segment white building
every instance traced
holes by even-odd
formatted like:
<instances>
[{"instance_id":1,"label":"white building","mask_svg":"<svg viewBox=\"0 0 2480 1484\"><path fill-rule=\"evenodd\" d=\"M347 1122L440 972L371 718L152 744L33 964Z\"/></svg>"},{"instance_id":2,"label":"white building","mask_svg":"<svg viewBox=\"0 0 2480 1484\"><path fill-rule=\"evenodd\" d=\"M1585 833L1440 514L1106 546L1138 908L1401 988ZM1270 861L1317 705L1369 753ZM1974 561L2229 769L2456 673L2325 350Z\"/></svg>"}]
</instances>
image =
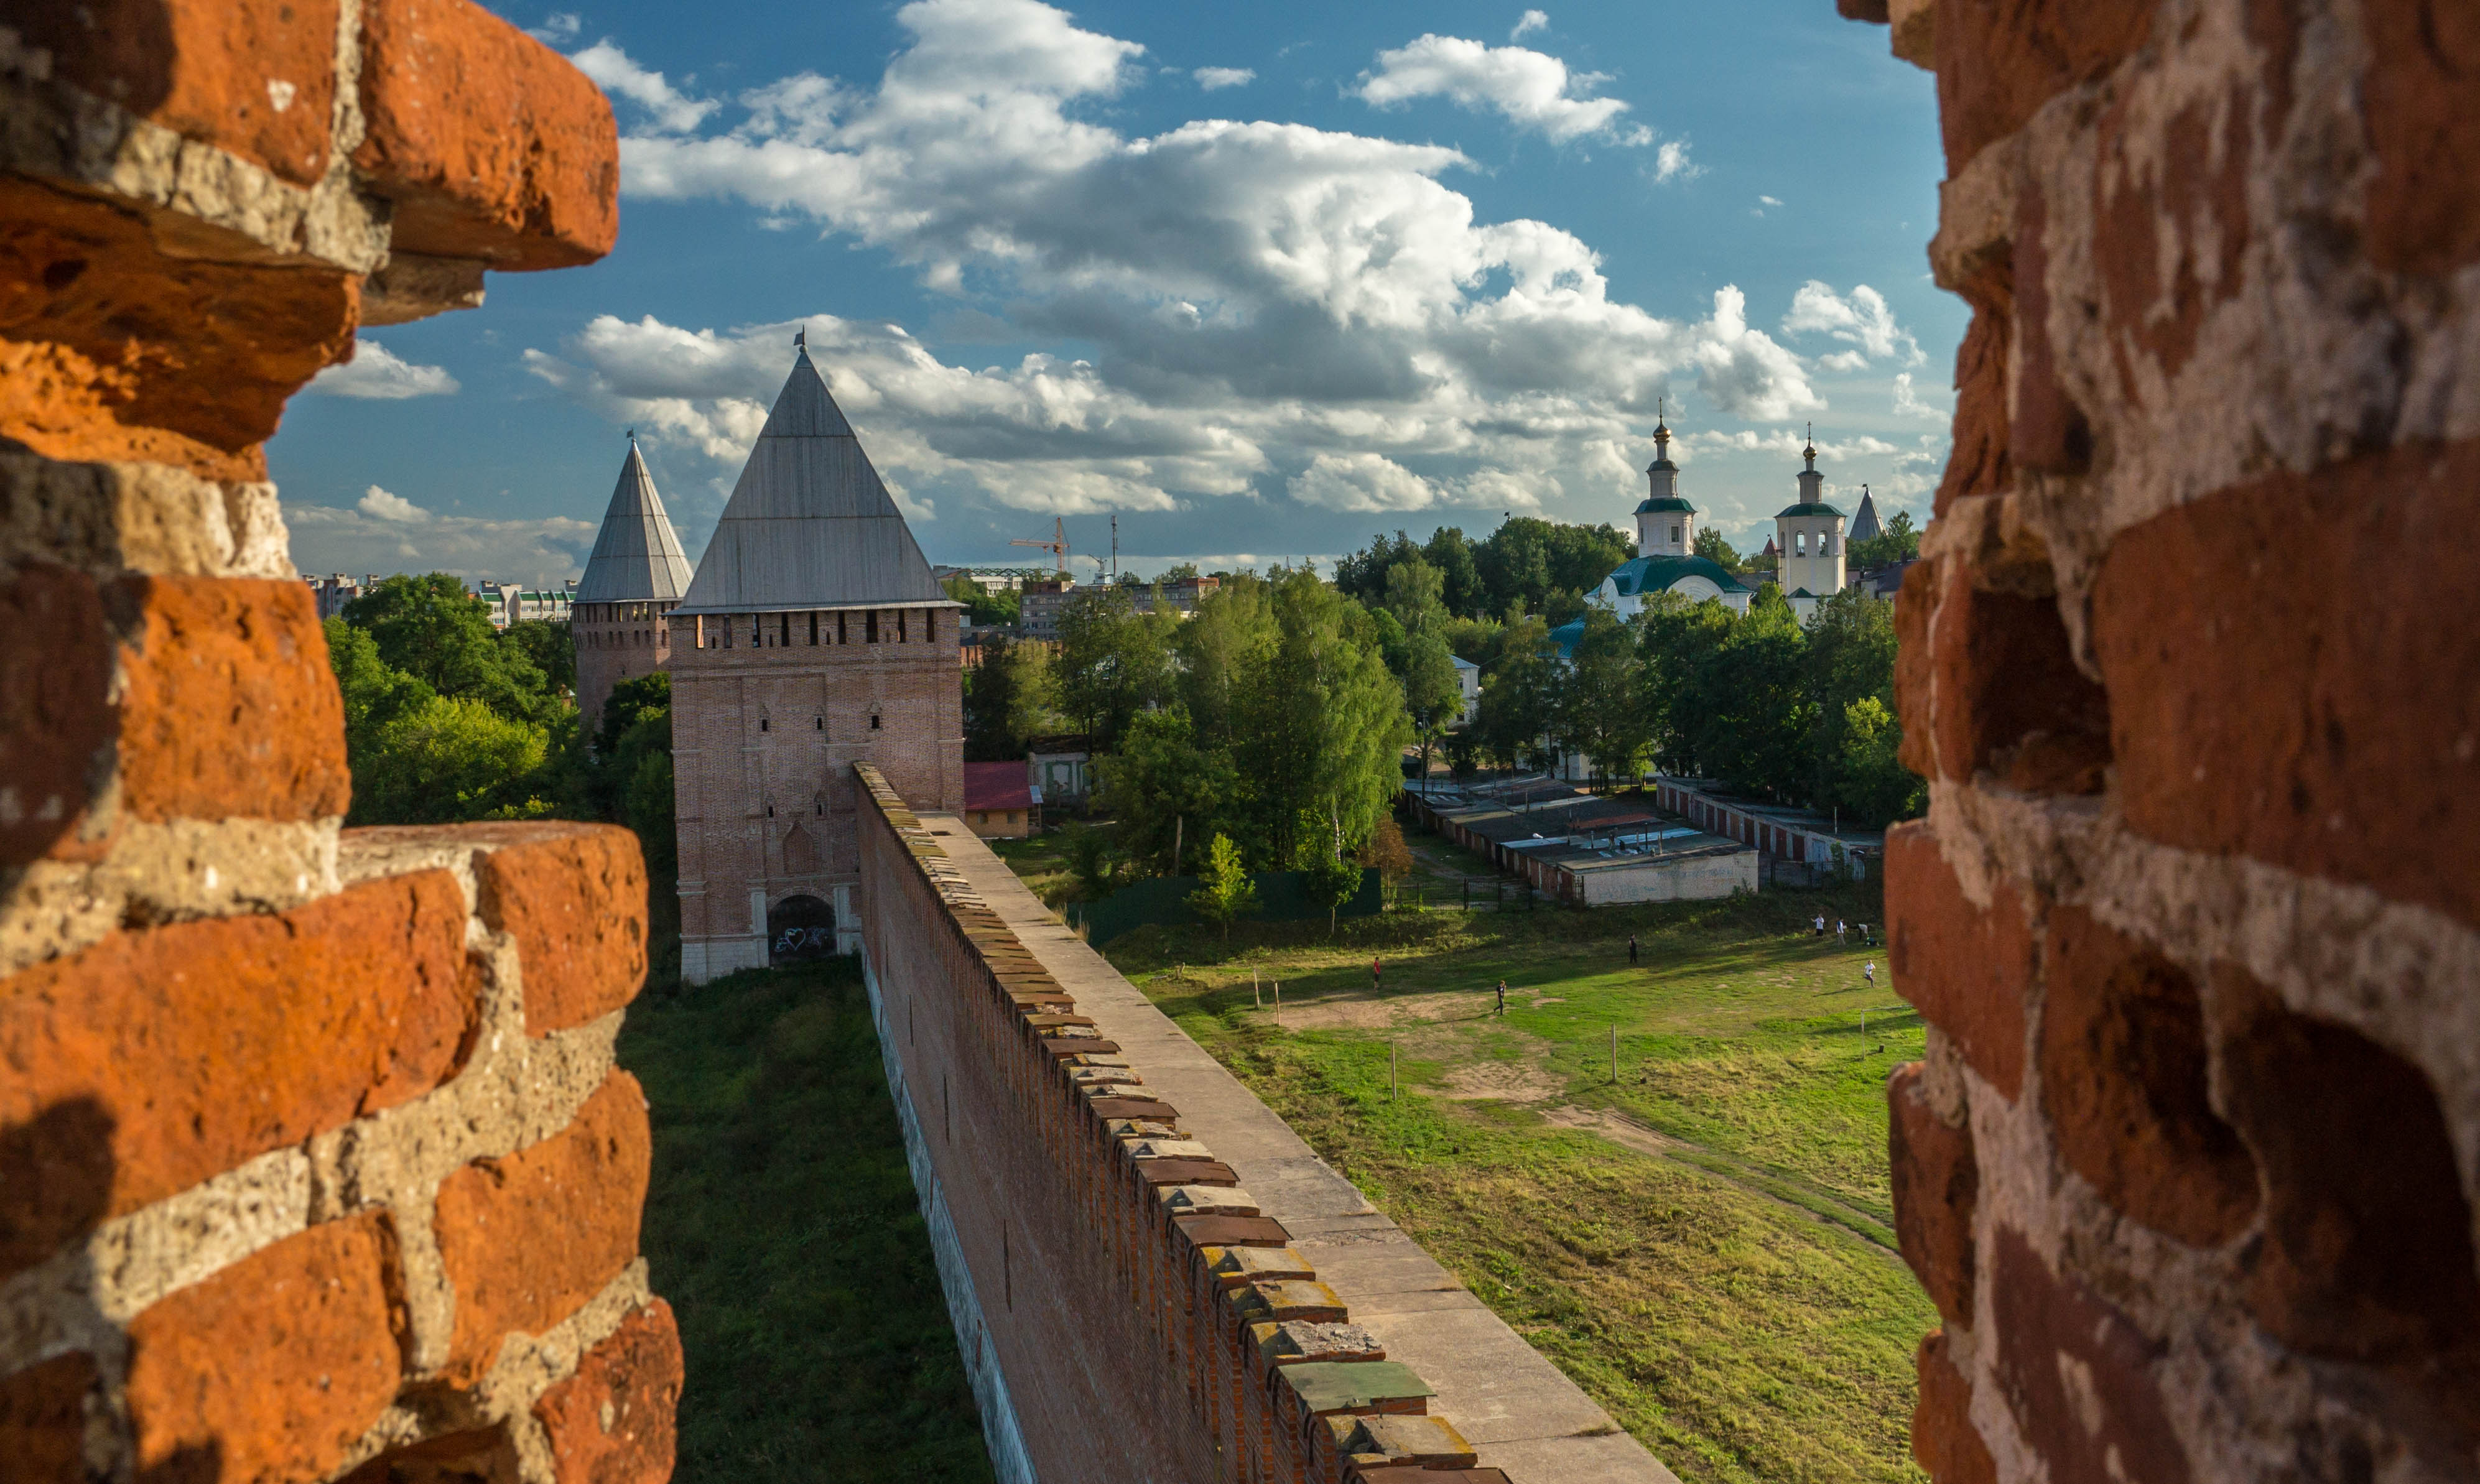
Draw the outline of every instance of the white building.
<instances>
[{"instance_id":1,"label":"white building","mask_svg":"<svg viewBox=\"0 0 2480 1484\"><path fill-rule=\"evenodd\" d=\"M1456 671L1461 696L1460 725L1469 725L1477 721L1479 712L1482 672L1478 665L1460 656L1450 655Z\"/></svg>"},{"instance_id":2,"label":"white building","mask_svg":"<svg viewBox=\"0 0 2480 1484\"><path fill-rule=\"evenodd\" d=\"M1804 621L1813 615L1820 601L1840 592L1846 584L1845 515L1821 498L1822 475L1816 468L1817 453L1812 441L1803 450L1805 469L1797 475L1798 500L1778 513L1776 520L1779 583L1797 616Z\"/></svg>"}]
</instances>

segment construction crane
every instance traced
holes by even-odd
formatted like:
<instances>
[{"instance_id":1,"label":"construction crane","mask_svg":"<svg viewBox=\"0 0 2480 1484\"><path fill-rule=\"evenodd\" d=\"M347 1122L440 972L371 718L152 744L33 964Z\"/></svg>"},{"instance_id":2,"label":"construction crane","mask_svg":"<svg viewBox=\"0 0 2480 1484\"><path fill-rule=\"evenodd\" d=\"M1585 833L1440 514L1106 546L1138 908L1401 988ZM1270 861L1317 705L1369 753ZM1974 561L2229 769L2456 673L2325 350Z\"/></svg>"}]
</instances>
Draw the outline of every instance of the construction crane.
<instances>
[{"instance_id":1,"label":"construction crane","mask_svg":"<svg viewBox=\"0 0 2480 1484\"><path fill-rule=\"evenodd\" d=\"M1064 528L1064 519L1055 519L1054 537L1050 540L1012 540L1010 546L1043 549L1055 553L1058 574L1064 577L1068 573L1068 557L1070 549Z\"/></svg>"}]
</instances>

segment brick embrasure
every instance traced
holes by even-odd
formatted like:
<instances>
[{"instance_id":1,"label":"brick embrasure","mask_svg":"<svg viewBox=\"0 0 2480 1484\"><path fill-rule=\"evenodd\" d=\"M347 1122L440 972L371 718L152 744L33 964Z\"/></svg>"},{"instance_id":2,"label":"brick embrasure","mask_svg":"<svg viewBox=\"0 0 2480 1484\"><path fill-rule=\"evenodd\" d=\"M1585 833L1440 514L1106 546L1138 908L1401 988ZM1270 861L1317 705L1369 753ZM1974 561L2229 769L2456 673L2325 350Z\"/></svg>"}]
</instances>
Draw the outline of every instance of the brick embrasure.
<instances>
[{"instance_id":1,"label":"brick embrasure","mask_svg":"<svg viewBox=\"0 0 2480 1484\"><path fill-rule=\"evenodd\" d=\"M113 596L134 605L137 638L120 652L125 686L121 706L119 758L124 806L141 820L239 818L306 820L342 815L349 803L350 778L345 752L343 709L313 597L301 581L149 576L128 579Z\"/></svg>"},{"instance_id":2,"label":"brick embrasure","mask_svg":"<svg viewBox=\"0 0 2480 1484\"><path fill-rule=\"evenodd\" d=\"M1946 1321L1963 1327L1973 1319L1975 1272L1974 1227L1978 1190L1976 1156L1969 1126L1950 1128L1939 1119L1922 1086L1924 1064L1917 1062L1899 1066L1889 1078L1891 1191L1900 1252Z\"/></svg>"},{"instance_id":3,"label":"brick embrasure","mask_svg":"<svg viewBox=\"0 0 2480 1484\"><path fill-rule=\"evenodd\" d=\"M1954 1041L1968 1062L2010 1101L2020 1093L2025 1062L2025 1000L2033 975L2033 945L2016 885L2000 880L1990 908L1974 906L1940 853L1936 834L1925 820L1898 825L1887 834L1885 859L1889 963L1897 989Z\"/></svg>"},{"instance_id":4,"label":"brick embrasure","mask_svg":"<svg viewBox=\"0 0 2480 1484\"><path fill-rule=\"evenodd\" d=\"M436 1230L441 1256L457 1299L447 1371L452 1384L467 1384L489 1368L508 1333L542 1334L594 1296L635 1257L652 1151L642 1088L632 1075L616 1069L564 1132L508 1157L477 1162L443 1181L437 1194Z\"/></svg>"},{"instance_id":5,"label":"brick embrasure","mask_svg":"<svg viewBox=\"0 0 2480 1484\"><path fill-rule=\"evenodd\" d=\"M132 1321L126 1393L141 1478L233 1480L316 1479L332 1473L396 1394L400 1381L401 1311L395 1300L393 1236L384 1214L373 1213L300 1232L158 1302Z\"/></svg>"},{"instance_id":6,"label":"brick embrasure","mask_svg":"<svg viewBox=\"0 0 2480 1484\"><path fill-rule=\"evenodd\" d=\"M630 1003L646 977L646 876L640 848L633 832L614 826L529 827L532 838L493 851L477 863L480 913L486 923L515 938L522 966L527 1033L531 1036L584 1024Z\"/></svg>"},{"instance_id":7,"label":"brick embrasure","mask_svg":"<svg viewBox=\"0 0 2480 1484\"><path fill-rule=\"evenodd\" d=\"M425 1093L453 1071L477 1017L478 986L464 949L466 908L455 879L442 871L364 883L288 913L217 919L118 934L72 956L26 970L0 985L0 1125L13 1132L0 1146L0 1278L32 1264L99 1221L167 1196L260 1154Z\"/></svg>"},{"instance_id":8,"label":"brick embrasure","mask_svg":"<svg viewBox=\"0 0 2480 1484\"><path fill-rule=\"evenodd\" d=\"M352 160L396 205L391 234L398 250L487 261L498 269L539 269L589 263L608 251L616 236L617 133L608 102L595 86L557 54L469 0L365 0L361 98L369 129Z\"/></svg>"},{"instance_id":9,"label":"brick embrasure","mask_svg":"<svg viewBox=\"0 0 2480 1484\"><path fill-rule=\"evenodd\" d=\"M581 1360L574 1376L549 1390L534 1405L533 1415L546 1430L559 1484L662 1484L672 1473L677 1442L675 1415L684 1380L684 1358L677 1325L669 1306L659 1298L634 1313Z\"/></svg>"}]
</instances>

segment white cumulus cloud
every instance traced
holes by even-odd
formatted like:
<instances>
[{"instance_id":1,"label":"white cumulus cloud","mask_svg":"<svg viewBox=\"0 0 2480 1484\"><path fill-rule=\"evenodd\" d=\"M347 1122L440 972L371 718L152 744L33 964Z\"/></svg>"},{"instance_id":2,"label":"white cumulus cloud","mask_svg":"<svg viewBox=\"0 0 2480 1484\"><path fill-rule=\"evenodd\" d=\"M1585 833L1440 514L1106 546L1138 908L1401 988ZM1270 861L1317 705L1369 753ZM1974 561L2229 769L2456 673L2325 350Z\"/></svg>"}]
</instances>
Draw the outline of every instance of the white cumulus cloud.
<instances>
[{"instance_id":1,"label":"white cumulus cloud","mask_svg":"<svg viewBox=\"0 0 2480 1484\"><path fill-rule=\"evenodd\" d=\"M286 500L285 513L295 561L303 571L364 574L450 572L477 581L484 577L553 583L578 576L598 531L595 523L562 516L530 521L504 521L433 512L374 484L348 509Z\"/></svg>"},{"instance_id":2,"label":"white cumulus cloud","mask_svg":"<svg viewBox=\"0 0 2480 1484\"><path fill-rule=\"evenodd\" d=\"M1847 351L1827 358L1829 369L1853 370L1869 359L1898 358L1902 365L1920 365L1925 358L1913 333L1899 326L1890 306L1879 293L1866 284L1856 286L1847 297L1823 282L1811 279L1795 292L1792 307L1780 323L1787 334L1823 332L1855 347L1858 356Z\"/></svg>"},{"instance_id":3,"label":"white cumulus cloud","mask_svg":"<svg viewBox=\"0 0 2480 1484\"><path fill-rule=\"evenodd\" d=\"M1905 371L1895 375L1893 387L1893 411L1899 417L1925 417L1943 420L1950 415L1948 409L1940 407L1923 398L1915 389L1912 374Z\"/></svg>"},{"instance_id":4,"label":"white cumulus cloud","mask_svg":"<svg viewBox=\"0 0 2480 1484\"><path fill-rule=\"evenodd\" d=\"M1703 167L1692 163L1690 157L1690 143L1684 139L1663 141L1656 152L1652 172L1656 184L1668 184L1675 180L1692 180L1704 173Z\"/></svg>"},{"instance_id":5,"label":"white cumulus cloud","mask_svg":"<svg viewBox=\"0 0 2480 1484\"><path fill-rule=\"evenodd\" d=\"M642 108L655 128L665 133L685 133L695 129L722 105L717 100L691 98L673 88L662 73L636 64L614 41L607 38L571 55L569 61L608 94L631 101Z\"/></svg>"},{"instance_id":6,"label":"white cumulus cloud","mask_svg":"<svg viewBox=\"0 0 2480 1484\"><path fill-rule=\"evenodd\" d=\"M1515 45L1493 47L1478 40L1426 34L1404 46L1379 53L1376 70L1363 73L1356 94L1373 106L1400 105L1422 97L1442 96L1464 108L1497 112L1514 123L1561 143L1594 135L1616 144L1640 146L1651 143L1654 136L1645 126L1621 122L1630 106L1621 100L1582 96L1609 77L1596 73L1572 73L1560 58Z\"/></svg>"},{"instance_id":7,"label":"white cumulus cloud","mask_svg":"<svg viewBox=\"0 0 2480 1484\"><path fill-rule=\"evenodd\" d=\"M1195 69L1192 75L1203 90L1209 91L1247 85L1254 80L1256 75L1253 69L1223 66L1207 66Z\"/></svg>"},{"instance_id":8,"label":"white cumulus cloud","mask_svg":"<svg viewBox=\"0 0 2480 1484\"><path fill-rule=\"evenodd\" d=\"M453 395L461 389L457 380L443 368L406 363L375 341L358 338L352 360L325 368L314 377L305 390L314 393L368 399L394 399Z\"/></svg>"},{"instance_id":9,"label":"white cumulus cloud","mask_svg":"<svg viewBox=\"0 0 2480 1484\"><path fill-rule=\"evenodd\" d=\"M1546 13L1537 9L1529 9L1524 12L1516 24L1510 32L1509 39L1513 42L1536 31L1546 30L1550 21Z\"/></svg>"},{"instance_id":10,"label":"white cumulus cloud","mask_svg":"<svg viewBox=\"0 0 2480 1484\"><path fill-rule=\"evenodd\" d=\"M1296 124L1200 119L1150 136L1124 135L1090 105L1127 87L1142 47L1081 28L1038 0L914 0L894 16L908 38L873 83L800 73L745 90L720 116L685 135L637 126L623 139L623 190L639 198L735 201L884 253L950 296L973 333L943 344L1077 344L1090 359L1035 353L1006 365L948 365L899 325L829 317L711 328L605 315L526 353L530 371L570 398L707 459L727 487L787 371L796 322L884 474L921 510L958 497L1041 512L1171 508L1236 495L1281 500L1298 473L1317 499L1394 499L1498 511L1581 492L1631 489L1657 397L1695 390L1713 413L1775 420L1822 407L1803 360L1750 322L1744 294L1728 287L1701 319L1666 318L1614 296L1589 243L1542 220L1488 220L1445 178L1470 165L1457 150ZM1414 483L1380 481L1359 454L1400 470Z\"/></svg>"},{"instance_id":11,"label":"white cumulus cloud","mask_svg":"<svg viewBox=\"0 0 2480 1484\"><path fill-rule=\"evenodd\" d=\"M409 500L375 484L370 486L356 503L356 508L374 519L399 524L416 524L429 519L429 512Z\"/></svg>"},{"instance_id":12,"label":"white cumulus cloud","mask_svg":"<svg viewBox=\"0 0 2480 1484\"><path fill-rule=\"evenodd\" d=\"M527 29L527 34L548 45L560 46L573 41L581 30L581 17L576 13L554 12L547 14L541 25Z\"/></svg>"},{"instance_id":13,"label":"white cumulus cloud","mask_svg":"<svg viewBox=\"0 0 2480 1484\"><path fill-rule=\"evenodd\" d=\"M1362 452L1346 454L1319 453L1305 469L1286 483L1292 497L1303 503L1330 510L1353 512L1408 511L1426 508L1437 500L1438 491L1433 484L1382 455Z\"/></svg>"}]
</instances>

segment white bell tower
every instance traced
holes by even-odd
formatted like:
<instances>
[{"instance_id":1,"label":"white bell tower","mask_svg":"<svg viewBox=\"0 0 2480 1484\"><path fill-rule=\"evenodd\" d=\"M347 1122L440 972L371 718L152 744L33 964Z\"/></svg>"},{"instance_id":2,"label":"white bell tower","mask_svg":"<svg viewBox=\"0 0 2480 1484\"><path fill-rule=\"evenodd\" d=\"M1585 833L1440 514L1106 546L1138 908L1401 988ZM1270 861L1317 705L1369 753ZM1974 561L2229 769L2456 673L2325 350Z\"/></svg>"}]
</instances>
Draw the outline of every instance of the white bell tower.
<instances>
[{"instance_id":1,"label":"white bell tower","mask_svg":"<svg viewBox=\"0 0 2480 1484\"><path fill-rule=\"evenodd\" d=\"M1805 467L1797 476L1798 501L1777 513L1777 540L1780 588L1803 619L1814 609L1815 601L1839 592L1846 582L1845 518L1842 512L1822 499L1822 475L1817 469L1813 431L1803 451Z\"/></svg>"},{"instance_id":2,"label":"white bell tower","mask_svg":"<svg viewBox=\"0 0 2480 1484\"><path fill-rule=\"evenodd\" d=\"M1648 466L1649 495L1634 512L1639 535L1638 551L1640 556L1684 556L1693 553L1695 507L1678 495L1678 468L1666 452L1671 437L1666 422L1659 421L1654 434L1658 457Z\"/></svg>"}]
</instances>

